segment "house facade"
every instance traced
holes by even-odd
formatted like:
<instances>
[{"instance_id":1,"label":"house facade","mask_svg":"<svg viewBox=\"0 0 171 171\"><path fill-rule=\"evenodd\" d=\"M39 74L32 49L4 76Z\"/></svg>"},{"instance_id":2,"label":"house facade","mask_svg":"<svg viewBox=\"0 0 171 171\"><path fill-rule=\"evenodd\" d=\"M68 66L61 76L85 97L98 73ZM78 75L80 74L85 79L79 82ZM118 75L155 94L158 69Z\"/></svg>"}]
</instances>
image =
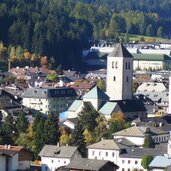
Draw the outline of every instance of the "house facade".
<instances>
[{"instance_id":1,"label":"house facade","mask_svg":"<svg viewBox=\"0 0 171 171\"><path fill-rule=\"evenodd\" d=\"M61 147L53 145L45 145L39 154L39 155L41 158L41 167L42 171L54 171L58 168L62 166L66 166L67 165L74 159L78 159L78 161L81 157L82 159L81 155L78 150L78 147L70 146L61 146Z\"/></svg>"},{"instance_id":2,"label":"house facade","mask_svg":"<svg viewBox=\"0 0 171 171\"><path fill-rule=\"evenodd\" d=\"M58 114L62 112L67 110L68 108L76 98L76 93L74 89L66 87L59 87L57 88L31 88L26 90L23 94L23 105L29 108L31 108L41 112L42 113L47 115L52 112Z\"/></svg>"}]
</instances>

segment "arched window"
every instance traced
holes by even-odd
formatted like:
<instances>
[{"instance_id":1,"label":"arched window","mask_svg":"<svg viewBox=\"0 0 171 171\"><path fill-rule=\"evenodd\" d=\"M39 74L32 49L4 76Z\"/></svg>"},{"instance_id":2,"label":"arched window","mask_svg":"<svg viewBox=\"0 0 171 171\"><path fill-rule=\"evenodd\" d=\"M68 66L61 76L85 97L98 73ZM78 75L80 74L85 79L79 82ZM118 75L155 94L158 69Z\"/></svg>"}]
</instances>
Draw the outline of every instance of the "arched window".
<instances>
[{"instance_id":1,"label":"arched window","mask_svg":"<svg viewBox=\"0 0 171 171\"><path fill-rule=\"evenodd\" d=\"M113 80L114 81L116 81L116 77L114 75Z\"/></svg>"}]
</instances>

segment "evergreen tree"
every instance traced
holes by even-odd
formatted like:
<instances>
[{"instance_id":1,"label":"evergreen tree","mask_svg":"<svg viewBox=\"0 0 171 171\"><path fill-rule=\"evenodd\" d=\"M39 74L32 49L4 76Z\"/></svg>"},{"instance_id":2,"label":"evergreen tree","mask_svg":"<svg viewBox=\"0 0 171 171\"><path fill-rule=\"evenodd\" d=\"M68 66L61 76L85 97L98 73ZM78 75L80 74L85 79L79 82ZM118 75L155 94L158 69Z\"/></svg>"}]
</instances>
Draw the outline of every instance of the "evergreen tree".
<instances>
[{"instance_id":1,"label":"evergreen tree","mask_svg":"<svg viewBox=\"0 0 171 171\"><path fill-rule=\"evenodd\" d=\"M36 132L38 124L39 123L42 118L43 120L41 113L39 112L37 112L32 126L33 130L33 132Z\"/></svg>"},{"instance_id":2,"label":"evergreen tree","mask_svg":"<svg viewBox=\"0 0 171 171\"><path fill-rule=\"evenodd\" d=\"M154 158L150 155L147 155L143 157L141 163L142 167L145 169L149 170L149 165L153 159Z\"/></svg>"},{"instance_id":3,"label":"evergreen tree","mask_svg":"<svg viewBox=\"0 0 171 171\"><path fill-rule=\"evenodd\" d=\"M150 148L152 148L154 145L154 143L152 138L149 134L147 137L146 135L144 142L143 147Z\"/></svg>"},{"instance_id":4,"label":"evergreen tree","mask_svg":"<svg viewBox=\"0 0 171 171\"><path fill-rule=\"evenodd\" d=\"M27 128L28 129L29 122L25 114L24 113L20 113L17 119L16 126L17 131L19 134L23 132L23 133L26 132Z\"/></svg>"},{"instance_id":5,"label":"evergreen tree","mask_svg":"<svg viewBox=\"0 0 171 171\"><path fill-rule=\"evenodd\" d=\"M43 118L40 118L39 122L37 124L36 129L34 133L34 141L33 139L34 148L33 153L34 151L34 158L37 159L38 157L38 155L41 150L46 143L44 140L44 133L43 135L44 129L44 122Z\"/></svg>"},{"instance_id":6,"label":"evergreen tree","mask_svg":"<svg viewBox=\"0 0 171 171\"><path fill-rule=\"evenodd\" d=\"M160 26L157 31L157 36L162 38L164 35L163 27L161 26Z\"/></svg>"},{"instance_id":7,"label":"evergreen tree","mask_svg":"<svg viewBox=\"0 0 171 171\"><path fill-rule=\"evenodd\" d=\"M84 129L80 121L81 120L79 120L76 126L75 127L75 128L72 134L72 145L78 146L79 150L83 157L86 157L87 156L87 152L85 140L83 133L84 133Z\"/></svg>"},{"instance_id":8,"label":"evergreen tree","mask_svg":"<svg viewBox=\"0 0 171 171\"><path fill-rule=\"evenodd\" d=\"M80 117L80 121L84 129L87 129L91 132L93 132L95 128L97 125L96 119L99 115L99 113L91 106L92 105L88 103L84 103L84 107L82 111L81 112Z\"/></svg>"},{"instance_id":9,"label":"evergreen tree","mask_svg":"<svg viewBox=\"0 0 171 171\"><path fill-rule=\"evenodd\" d=\"M57 116L54 114L49 114L44 124L44 128L43 137L44 137L43 139L45 144L49 144L53 145L57 144L58 141L59 143L59 138L60 136L58 123L59 121L58 116Z\"/></svg>"},{"instance_id":10,"label":"evergreen tree","mask_svg":"<svg viewBox=\"0 0 171 171\"><path fill-rule=\"evenodd\" d=\"M149 24L146 29L146 35L149 36L153 36L153 28L151 24Z\"/></svg>"}]
</instances>

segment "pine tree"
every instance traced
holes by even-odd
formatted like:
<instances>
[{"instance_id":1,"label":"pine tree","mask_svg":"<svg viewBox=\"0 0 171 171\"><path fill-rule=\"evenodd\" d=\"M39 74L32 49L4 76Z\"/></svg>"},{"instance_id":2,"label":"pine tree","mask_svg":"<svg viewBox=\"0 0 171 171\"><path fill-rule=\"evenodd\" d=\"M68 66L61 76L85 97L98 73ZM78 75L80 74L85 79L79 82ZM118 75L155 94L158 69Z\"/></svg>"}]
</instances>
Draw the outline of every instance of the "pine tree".
<instances>
[{"instance_id":1,"label":"pine tree","mask_svg":"<svg viewBox=\"0 0 171 171\"><path fill-rule=\"evenodd\" d=\"M45 144L49 144L53 145L57 144L58 141L59 143L59 128L58 123L59 121L58 116L57 116L54 114L49 114L47 120L45 122L44 127L44 131L43 135Z\"/></svg>"},{"instance_id":2,"label":"pine tree","mask_svg":"<svg viewBox=\"0 0 171 171\"><path fill-rule=\"evenodd\" d=\"M29 122L27 118L24 113L20 113L17 119L16 126L17 132L19 133L26 132L26 131L28 128Z\"/></svg>"},{"instance_id":3,"label":"pine tree","mask_svg":"<svg viewBox=\"0 0 171 171\"><path fill-rule=\"evenodd\" d=\"M72 134L72 145L78 146L78 148L83 157L86 157L87 156L87 152L85 140L83 133L84 131L83 127L80 121L81 120L79 120Z\"/></svg>"}]
</instances>

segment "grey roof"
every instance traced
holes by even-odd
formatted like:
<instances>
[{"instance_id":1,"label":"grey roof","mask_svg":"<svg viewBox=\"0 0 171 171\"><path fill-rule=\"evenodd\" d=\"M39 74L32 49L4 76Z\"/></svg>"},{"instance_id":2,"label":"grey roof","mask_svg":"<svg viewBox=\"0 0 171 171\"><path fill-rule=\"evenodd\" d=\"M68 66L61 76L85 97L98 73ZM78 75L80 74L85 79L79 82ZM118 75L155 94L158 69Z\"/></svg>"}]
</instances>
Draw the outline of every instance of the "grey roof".
<instances>
[{"instance_id":1,"label":"grey roof","mask_svg":"<svg viewBox=\"0 0 171 171\"><path fill-rule=\"evenodd\" d=\"M117 105L117 102L107 102L100 108L99 113L100 113L104 115L111 115L111 114L114 110Z\"/></svg>"},{"instance_id":2,"label":"grey roof","mask_svg":"<svg viewBox=\"0 0 171 171\"><path fill-rule=\"evenodd\" d=\"M98 149L113 150L119 150L119 146L117 144L114 140L108 140L110 139L106 140L103 140L101 141L88 146L87 148L94 149Z\"/></svg>"},{"instance_id":3,"label":"grey roof","mask_svg":"<svg viewBox=\"0 0 171 171\"><path fill-rule=\"evenodd\" d=\"M135 137L145 137L147 133L151 135L151 136L156 135L166 134L169 132L161 130L155 127L149 126L151 127L147 126L134 126L129 128L128 128L121 131L117 132L112 135L117 136L123 136L130 137L128 136Z\"/></svg>"},{"instance_id":4,"label":"grey roof","mask_svg":"<svg viewBox=\"0 0 171 171\"><path fill-rule=\"evenodd\" d=\"M95 87L88 92L88 93L83 96L83 99L102 99L107 100L110 98L106 95L108 94L105 94L105 92L101 90L98 86L95 86Z\"/></svg>"},{"instance_id":5,"label":"grey roof","mask_svg":"<svg viewBox=\"0 0 171 171\"><path fill-rule=\"evenodd\" d=\"M124 46L122 43L118 43L120 44L116 44L116 46L114 50L107 56L110 57L123 57L126 58L124 57L128 58L126 57L132 58L133 57Z\"/></svg>"},{"instance_id":6,"label":"grey roof","mask_svg":"<svg viewBox=\"0 0 171 171\"><path fill-rule=\"evenodd\" d=\"M119 148L123 149L121 148L132 147L138 146L137 145L125 138L118 138L113 140L117 143L118 147L119 145Z\"/></svg>"},{"instance_id":7,"label":"grey roof","mask_svg":"<svg viewBox=\"0 0 171 171\"><path fill-rule=\"evenodd\" d=\"M166 168L166 167L171 165L171 158L169 158L166 156L156 156L152 161L149 166L151 168Z\"/></svg>"},{"instance_id":8,"label":"grey roof","mask_svg":"<svg viewBox=\"0 0 171 171\"><path fill-rule=\"evenodd\" d=\"M97 160L93 159L81 158L82 159L77 160L79 159L75 159L70 162L72 163L70 163L65 167L67 168L79 170L86 170L97 171L101 169L104 165L109 164L113 166L114 168L118 168L116 167L118 166L113 163L109 161L105 160Z\"/></svg>"},{"instance_id":9,"label":"grey roof","mask_svg":"<svg viewBox=\"0 0 171 171\"><path fill-rule=\"evenodd\" d=\"M39 154L39 156L44 157L62 158L71 158L74 154L78 148L79 147L73 146L62 146L58 147L57 145L45 145Z\"/></svg>"},{"instance_id":10,"label":"grey roof","mask_svg":"<svg viewBox=\"0 0 171 171\"><path fill-rule=\"evenodd\" d=\"M150 155L154 157L158 155L162 155L166 153L167 149L166 150L153 148L144 148L135 147L131 148L126 148L125 150L121 152L120 157L125 158L141 158L141 159L146 155Z\"/></svg>"},{"instance_id":11,"label":"grey roof","mask_svg":"<svg viewBox=\"0 0 171 171\"><path fill-rule=\"evenodd\" d=\"M71 105L68 110L69 111L76 111L80 106L83 102L82 100L75 100Z\"/></svg>"},{"instance_id":12,"label":"grey roof","mask_svg":"<svg viewBox=\"0 0 171 171\"><path fill-rule=\"evenodd\" d=\"M57 97L71 97L76 96L76 93L74 89L73 88L63 87L58 87L56 88L30 88L26 90L23 94L23 97L39 98Z\"/></svg>"}]
</instances>

